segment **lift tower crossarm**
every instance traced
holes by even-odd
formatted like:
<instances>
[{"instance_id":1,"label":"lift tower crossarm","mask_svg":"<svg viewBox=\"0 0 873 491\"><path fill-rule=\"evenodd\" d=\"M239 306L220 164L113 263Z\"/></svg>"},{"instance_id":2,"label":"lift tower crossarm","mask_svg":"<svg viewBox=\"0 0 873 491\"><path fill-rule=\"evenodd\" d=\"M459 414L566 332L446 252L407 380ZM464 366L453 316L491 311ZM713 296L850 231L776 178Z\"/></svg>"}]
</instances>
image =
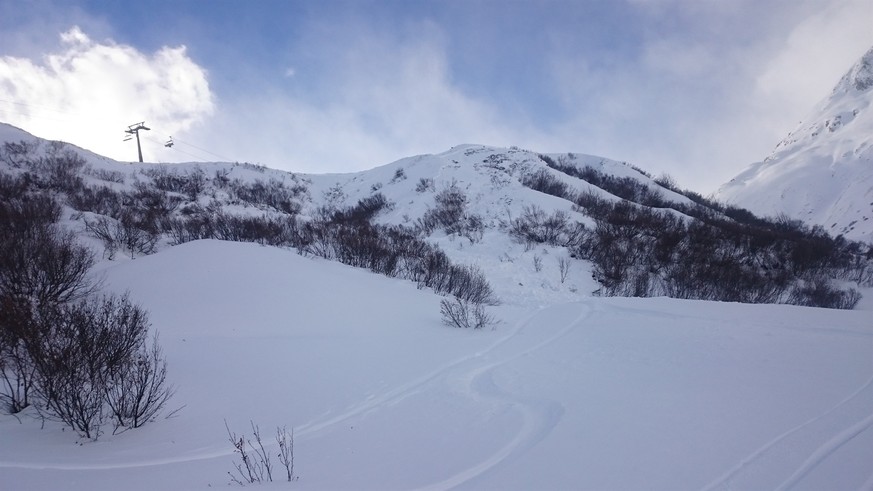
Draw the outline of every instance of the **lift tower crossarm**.
<instances>
[{"instance_id":1,"label":"lift tower crossarm","mask_svg":"<svg viewBox=\"0 0 873 491\"><path fill-rule=\"evenodd\" d=\"M140 122L129 126L125 133L136 136L138 152L139 162L143 162L143 159L139 135L139 131L142 130L148 131L151 129L144 125L144 122Z\"/></svg>"}]
</instances>

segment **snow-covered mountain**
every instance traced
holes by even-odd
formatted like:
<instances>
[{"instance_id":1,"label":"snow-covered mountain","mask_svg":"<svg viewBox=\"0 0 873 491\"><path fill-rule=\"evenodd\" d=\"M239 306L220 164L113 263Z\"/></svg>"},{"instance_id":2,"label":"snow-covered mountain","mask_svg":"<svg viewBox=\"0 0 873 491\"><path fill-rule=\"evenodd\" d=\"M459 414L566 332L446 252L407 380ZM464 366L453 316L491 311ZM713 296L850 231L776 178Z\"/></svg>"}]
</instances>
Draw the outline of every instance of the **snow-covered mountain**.
<instances>
[{"instance_id":1,"label":"snow-covered mountain","mask_svg":"<svg viewBox=\"0 0 873 491\"><path fill-rule=\"evenodd\" d=\"M873 269L862 248L790 226L766 222L741 209L722 206L626 163L579 153L543 154L518 148L459 145L439 154L414 156L366 171L346 174L298 174L241 163L131 164L116 162L70 145L38 139L16 128L0 124L0 165L13 175L25 176L33 189L51 190L68 206L66 226L79 233L102 258L117 258L119 249L132 258L193 240L208 238L271 244L416 281L441 293L458 294L423 269L450 267L442 259L425 257L424 249L451 260L455 264L485 270L496 299L539 306L595 294L610 296L660 296L760 303L781 303L850 308L860 296L853 288L868 286ZM128 228L147 235L138 242L121 237ZM530 285L529 269L539 274L535 285Z\"/></svg>"},{"instance_id":2,"label":"snow-covered mountain","mask_svg":"<svg viewBox=\"0 0 873 491\"><path fill-rule=\"evenodd\" d=\"M873 47L843 77L833 90L775 149L765 160L754 164L722 187L717 194L719 199L742 206L758 214L772 216L783 213L794 219L801 219L807 223L820 225L831 234L873 243Z\"/></svg>"},{"instance_id":3,"label":"snow-covered mountain","mask_svg":"<svg viewBox=\"0 0 873 491\"><path fill-rule=\"evenodd\" d=\"M541 154L520 149L464 145L353 174L302 175L241 163L130 164L113 161L74 146L41 140L16 128L0 124L0 190L7 205L23 197L51 196L62 206L58 226L75 232L98 259L92 271L106 293L126 293L147 311L165 352L169 379L177 389L165 413L146 426L113 432L109 421L95 443L57 421L43 420L33 405L13 415L0 410L0 487L12 489L211 489L245 477L230 432L251 435L255 423L264 430L264 455L273 457L273 481L285 480L271 429L287 425L294 438L296 489L868 489L871 484L869 457L873 449L873 349L868 297L854 311L656 298L599 298L591 293L605 288L595 255L607 254L622 267L611 275L637 271L630 284L652 287L681 273L693 281L708 274L710 288L721 270L786 278L789 257L770 231L737 242L755 247L754 254L730 247L734 237L704 222L725 222L742 231L758 222L741 210L711 207L698 195L681 193L625 163L579 154ZM502 303L485 307L497 322L488 330L451 329L442 324L442 301L454 292L421 276L449 272L457 279L469 264L483 274ZM829 239L820 236L796 252L819 258ZM439 263L441 250L459 268L429 267L421 259ZM395 263L372 264L393 247ZM737 283L739 294L758 285ZM688 271L696 253L704 262Z\"/></svg>"}]
</instances>

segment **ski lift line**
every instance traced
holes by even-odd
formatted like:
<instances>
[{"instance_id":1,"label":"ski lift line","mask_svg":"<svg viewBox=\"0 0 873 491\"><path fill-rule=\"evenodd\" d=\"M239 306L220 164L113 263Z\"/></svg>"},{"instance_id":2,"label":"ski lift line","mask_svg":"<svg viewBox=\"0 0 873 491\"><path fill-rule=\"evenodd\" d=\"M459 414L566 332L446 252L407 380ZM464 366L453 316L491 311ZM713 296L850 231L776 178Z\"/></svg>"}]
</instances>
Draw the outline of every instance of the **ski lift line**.
<instances>
[{"instance_id":1,"label":"ski lift line","mask_svg":"<svg viewBox=\"0 0 873 491\"><path fill-rule=\"evenodd\" d=\"M173 143L180 143L191 147L219 158L226 162L230 162L235 161L227 157L215 153L192 144L179 139L175 138Z\"/></svg>"},{"instance_id":2,"label":"ski lift line","mask_svg":"<svg viewBox=\"0 0 873 491\"><path fill-rule=\"evenodd\" d=\"M204 162L208 162L209 159L196 155L186 152L174 146L168 148L172 150L192 157L198 161ZM164 145L164 143L157 139L153 137L149 136L145 136L143 137L151 141L159 144Z\"/></svg>"},{"instance_id":3,"label":"ski lift line","mask_svg":"<svg viewBox=\"0 0 873 491\"><path fill-rule=\"evenodd\" d=\"M4 108L0 107L0 113L4 113L4 117L11 118L17 116L23 118L30 118L60 123L69 124L75 122L75 119L70 118L62 119L53 115L46 116L39 114L35 114L31 112L19 111L12 108Z\"/></svg>"},{"instance_id":4,"label":"ski lift line","mask_svg":"<svg viewBox=\"0 0 873 491\"><path fill-rule=\"evenodd\" d=\"M55 117L42 115L27 111L17 110L13 107L7 108L0 106L0 114L4 114L6 118L12 119L15 115L28 118L33 118L60 123L71 123L81 119L83 115L47 106L43 106L26 103L0 99L0 103L4 103L10 105L49 111L58 113L63 119ZM175 144L182 144L217 158L222 161L231 162L235 160L208 150L193 144L177 138L169 137L169 142L160 142L151 137L143 135L145 138L182 153L202 161L209 161L213 159L192 154L176 148ZM123 141L128 141L132 139L132 132L125 131L126 135L124 136ZM137 125L129 125L129 129ZM63 116L69 116L69 118L63 118Z\"/></svg>"},{"instance_id":5,"label":"ski lift line","mask_svg":"<svg viewBox=\"0 0 873 491\"><path fill-rule=\"evenodd\" d=\"M55 112L62 114L74 115L77 113L72 113L68 111L47 106L33 104L21 102L12 101L4 99L0 99L0 103L4 103L13 105Z\"/></svg>"},{"instance_id":6,"label":"ski lift line","mask_svg":"<svg viewBox=\"0 0 873 491\"><path fill-rule=\"evenodd\" d=\"M37 105L0 99L0 111L6 111L10 114L14 114L26 118L34 118L42 120L61 123L74 124L89 117L83 113L79 113L53 108L53 107ZM5 109L1 106L5 104L9 104ZM30 108L30 110L25 110L21 108ZM49 114L44 113L49 112Z\"/></svg>"},{"instance_id":7,"label":"ski lift line","mask_svg":"<svg viewBox=\"0 0 873 491\"><path fill-rule=\"evenodd\" d=\"M163 145L190 156L195 156L177 148L176 144L180 144L186 145L206 154L212 155L213 157L217 157L220 161L229 162L234 162L235 160L215 153L179 139L178 137L167 137L174 144L169 146L162 142ZM150 140L157 143L161 142L150 136L145 136ZM212 161L213 159L201 157L196 157L199 159L205 161Z\"/></svg>"}]
</instances>

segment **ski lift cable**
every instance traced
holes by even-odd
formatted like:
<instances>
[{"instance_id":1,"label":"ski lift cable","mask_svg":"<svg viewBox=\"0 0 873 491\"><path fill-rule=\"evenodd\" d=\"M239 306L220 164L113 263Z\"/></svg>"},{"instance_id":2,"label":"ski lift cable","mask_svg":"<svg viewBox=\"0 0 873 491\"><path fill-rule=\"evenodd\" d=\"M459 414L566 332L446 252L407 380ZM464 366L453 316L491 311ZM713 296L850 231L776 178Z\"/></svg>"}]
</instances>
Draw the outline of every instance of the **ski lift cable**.
<instances>
[{"instance_id":1,"label":"ski lift cable","mask_svg":"<svg viewBox=\"0 0 873 491\"><path fill-rule=\"evenodd\" d=\"M217 158L224 162L235 162L236 160L230 158L213 152L180 139L177 137L167 137L172 141L173 145L169 146L168 147L186 154L192 155L177 148L176 144L182 144L197 150L197 151L205 153ZM212 161L212 159L207 158L197 157L207 161ZM152 138L149 138L155 141L157 141Z\"/></svg>"},{"instance_id":2,"label":"ski lift cable","mask_svg":"<svg viewBox=\"0 0 873 491\"><path fill-rule=\"evenodd\" d=\"M37 119L45 121L49 121L68 124L77 121L72 117L64 117L64 113L60 113L57 115L44 115L39 113L21 110L20 108L12 107L0 107L0 113L5 114L10 120L17 116L22 118Z\"/></svg>"},{"instance_id":3,"label":"ski lift cable","mask_svg":"<svg viewBox=\"0 0 873 491\"><path fill-rule=\"evenodd\" d=\"M197 155L184 151L174 146L171 147L167 147L172 150L186 155L193 158L197 160L195 161L207 162L210 160L201 156ZM153 142L163 145L163 142L154 137L150 136L145 136L145 138Z\"/></svg>"},{"instance_id":4,"label":"ski lift cable","mask_svg":"<svg viewBox=\"0 0 873 491\"><path fill-rule=\"evenodd\" d=\"M0 103L10 104L11 105L46 111L49 111L65 115L71 115L76 116L77 114L69 111L47 106L14 101L5 99L0 99Z\"/></svg>"},{"instance_id":5,"label":"ski lift cable","mask_svg":"<svg viewBox=\"0 0 873 491\"><path fill-rule=\"evenodd\" d=\"M196 149L219 158L227 162L232 162L235 160L215 153L197 146L180 139L175 138L173 143L180 143Z\"/></svg>"},{"instance_id":6,"label":"ski lift cable","mask_svg":"<svg viewBox=\"0 0 873 491\"><path fill-rule=\"evenodd\" d=\"M21 102L5 99L0 99L0 114L5 114L10 116L10 120L15 115L30 118L34 118L63 123L67 123L81 119L83 115L70 111L52 107ZM199 160L208 161L212 159L196 155L182 150L176 147L176 144L182 144L227 162L234 162L235 160L177 138L169 137L173 145L167 145L166 142L160 142L147 135L143 135L143 137L152 141ZM49 111L57 114L56 115L46 116L42 114L34 113L37 111ZM125 135L124 141L128 141L132 139L131 135ZM26 111L21 109L27 107L36 111ZM9 105L4 108L3 105Z\"/></svg>"}]
</instances>

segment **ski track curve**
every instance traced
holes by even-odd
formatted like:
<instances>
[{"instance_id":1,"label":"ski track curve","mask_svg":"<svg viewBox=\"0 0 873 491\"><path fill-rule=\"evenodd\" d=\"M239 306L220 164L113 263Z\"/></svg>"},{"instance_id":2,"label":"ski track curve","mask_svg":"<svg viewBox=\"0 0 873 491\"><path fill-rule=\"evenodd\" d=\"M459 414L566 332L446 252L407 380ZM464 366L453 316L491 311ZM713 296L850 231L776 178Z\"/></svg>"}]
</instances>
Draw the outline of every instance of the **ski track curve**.
<instances>
[{"instance_id":1,"label":"ski track curve","mask_svg":"<svg viewBox=\"0 0 873 491\"><path fill-rule=\"evenodd\" d=\"M867 391L873 388L873 375L865 383L851 394L824 412L782 433L754 451L725 473L704 487L702 491L712 491L716 489L731 489L730 482L748 468L764 457L768 453L789 437L828 417L857 399ZM872 413L858 423L841 432L816 449L813 453L778 489L787 489L794 485L818 464L822 462L840 447L873 425L873 415ZM873 476L871 476L871 484L873 484Z\"/></svg>"},{"instance_id":2,"label":"ski track curve","mask_svg":"<svg viewBox=\"0 0 873 491\"><path fill-rule=\"evenodd\" d=\"M864 418L864 419L839 433L827 441L813 452L790 477L777 488L777 491L788 490L796 484L811 471L817 466L831 456L841 447L862 433L873 425L873 413Z\"/></svg>"},{"instance_id":3,"label":"ski track curve","mask_svg":"<svg viewBox=\"0 0 873 491\"><path fill-rule=\"evenodd\" d=\"M421 490L432 491L456 488L484 474L507 460L528 450L544 439L558 424L564 413L564 407L559 402L531 399L518 396L502 389L494 382L493 375L496 369L551 344L565 336L591 315L592 310L590 306L582 304L572 304L582 307L582 311L570 322L543 340L519 352L475 368L464 375L467 395L472 398L494 400L513 407L520 411L523 423L521 428L510 441L479 463L441 481L417 488ZM539 311L525 323L528 324L543 311Z\"/></svg>"},{"instance_id":4,"label":"ski track curve","mask_svg":"<svg viewBox=\"0 0 873 491\"><path fill-rule=\"evenodd\" d=\"M447 373L463 364L484 356L510 341L528 324L530 320L538 315L543 309L539 309L519 319L506 334L484 349L461 357L406 383L388 390L377 396L368 396L360 402L349 407L340 414L322 417L294 427L295 438L305 438L325 429L388 404L393 404L419 391L421 387L436 380L440 380ZM61 470L65 471L88 470L113 470L127 468L137 468L166 465L205 460L232 456L235 452L226 448L227 444L203 448L186 456L167 458L158 458L124 462L118 462L102 464L86 464L11 462L0 461L0 468L14 468L36 470ZM271 447L276 444L264 444Z\"/></svg>"}]
</instances>

